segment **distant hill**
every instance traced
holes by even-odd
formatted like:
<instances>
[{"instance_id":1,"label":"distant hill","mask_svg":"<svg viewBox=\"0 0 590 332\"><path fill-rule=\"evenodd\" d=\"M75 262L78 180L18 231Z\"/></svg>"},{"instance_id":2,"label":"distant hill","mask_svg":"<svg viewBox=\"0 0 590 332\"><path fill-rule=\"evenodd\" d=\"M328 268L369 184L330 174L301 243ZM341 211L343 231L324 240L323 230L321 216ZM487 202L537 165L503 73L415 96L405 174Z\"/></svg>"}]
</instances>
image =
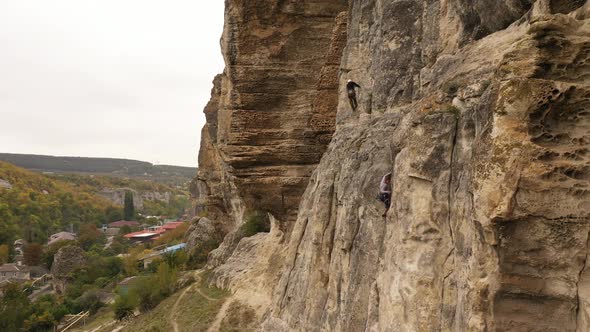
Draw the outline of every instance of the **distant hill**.
<instances>
[{"instance_id":1,"label":"distant hill","mask_svg":"<svg viewBox=\"0 0 590 332\"><path fill-rule=\"evenodd\" d=\"M136 210L147 215L165 215L173 218L181 216L189 205L188 194L184 191L167 185L146 180L128 179L98 175L61 173L55 174L42 174L21 168L6 162L0 161L0 244L10 244L17 238L44 243L49 235L56 232L67 230L71 227L75 230L79 229L80 225L89 223L97 225L123 219L122 201L116 204L108 195L108 190L130 190L134 192L134 201L141 198L141 205L136 203Z\"/></svg>"},{"instance_id":2,"label":"distant hill","mask_svg":"<svg viewBox=\"0 0 590 332\"><path fill-rule=\"evenodd\" d=\"M154 181L171 185L182 185L190 181L196 175L196 168L166 165L154 165L150 163L141 161L125 159L103 158L67 157L39 155L23 154L0 153L0 160L31 170L44 172L63 173L85 173L144 179L148 179Z\"/></svg>"},{"instance_id":3,"label":"distant hill","mask_svg":"<svg viewBox=\"0 0 590 332\"><path fill-rule=\"evenodd\" d=\"M4 162L0 162L0 178L3 185L0 188L0 244L11 244L16 238L24 238L28 241L36 241L44 243L49 234L65 230L72 226L76 228L82 224L89 223L100 224L121 218L121 208L116 206L106 199L94 194L88 190L71 183L51 178L47 176L26 170Z\"/></svg>"}]
</instances>

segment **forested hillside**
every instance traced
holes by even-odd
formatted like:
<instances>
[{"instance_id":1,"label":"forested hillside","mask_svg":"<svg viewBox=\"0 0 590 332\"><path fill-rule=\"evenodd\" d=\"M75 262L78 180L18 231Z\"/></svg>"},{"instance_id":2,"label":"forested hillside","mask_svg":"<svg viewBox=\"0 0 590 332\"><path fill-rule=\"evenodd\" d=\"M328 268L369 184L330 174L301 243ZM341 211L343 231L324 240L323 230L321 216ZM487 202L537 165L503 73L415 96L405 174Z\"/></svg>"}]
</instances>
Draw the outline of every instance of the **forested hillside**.
<instances>
[{"instance_id":1,"label":"forested hillside","mask_svg":"<svg viewBox=\"0 0 590 332\"><path fill-rule=\"evenodd\" d=\"M146 193L155 193L164 194L169 193L169 195L163 195L169 199L144 199L138 211L145 215L163 215L171 218L180 217L189 204L187 188L186 184L181 186L173 185L168 185L150 180L126 178L110 176L71 174L63 173L65 174L52 174L46 175L50 178L66 182L75 187L85 192L96 194L102 197L105 190L119 190L128 188L135 192L140 196L145 196Z\"/></svg>"},{"instance_id":2,"label":"forested hillside","mask_svg":"<svg viewBox=\"0 0 590 332\"><path fill-rule=\"evenodd\" d=\"M182 190L159 183L142 180L102 176L93 176L74 174L58 174L46 175L26 170L0 160L0 182L5 183L0 188L0 244L7 244L19 238L32 242L44 243L50 234L72 228L75 232L83 224L93 224L97 225L123 219L122 206L113 203L99 194L103 189L126 188L138 192L170 193L168 201L152 200L144 200L142 208L137 210L145 215L164 215L171 218L180 217L188 205L188 195Z\"/></svg>"},{"instance_id":3,"label":"forested hillside","mask_svg":"<svg viewBox=\"0 0 590 332\"><path fill-rule=\"evenodd\" d=\"M29 241L43 243L50 234L67 229L71 226L75 228L82 224L89 223L99 224L117 219L121 217L120 209L107 200L95 195L86 187L77 186L30 171L25 170L5 162L0 162L0 179L9 183L12 188L0 188L0 244L10 243L18 238L23 238Z\"/></svg>"}]
</instances>

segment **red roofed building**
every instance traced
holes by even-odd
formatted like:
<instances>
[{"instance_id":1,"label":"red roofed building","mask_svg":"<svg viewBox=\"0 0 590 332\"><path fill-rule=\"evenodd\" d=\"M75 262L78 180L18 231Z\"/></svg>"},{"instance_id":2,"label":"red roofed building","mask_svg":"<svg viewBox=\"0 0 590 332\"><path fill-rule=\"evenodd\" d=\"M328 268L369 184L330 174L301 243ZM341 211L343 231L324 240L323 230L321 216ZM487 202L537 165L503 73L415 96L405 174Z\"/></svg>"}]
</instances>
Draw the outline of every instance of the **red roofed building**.
<instances>
[{"instance_id":1,"label":"red roofed building","mask_svg":"<svg viewBox=\"0 0 590 332\"><path fill-rule=\"evenodd\" d=\"M175 229L180 226L184 224L184 222L180 222L176 221L178 222L169 222L163 225L162 228L168 231L168 230L172 230Z\"/></svg>"},{"instance_id":2,"label":"red roofed building","mask_svg":"<svg viewBox=\"0 0 590 332\"><path fill-rule=\"evenodd\" d=\"M121 220L119 221L113 222L108 224L108 227L111 228L120 228L124 226L135 227L139 226L140 224L140 223L136 221L131 221Z\"/></svg>"},{"instance_id":3,"label":"red roofed building","mask_svg":"<svg viewBox=\"0 0 590 332\"><path fill-rule=\"evenodd\" d=\"M151 231L141 231L129 233L124 235L124 237L134 242L139 242L144 243L153 240L157 238L162 234L166 232L166 230L162 228L159 229Z\"/></svg>"}]
</instances>

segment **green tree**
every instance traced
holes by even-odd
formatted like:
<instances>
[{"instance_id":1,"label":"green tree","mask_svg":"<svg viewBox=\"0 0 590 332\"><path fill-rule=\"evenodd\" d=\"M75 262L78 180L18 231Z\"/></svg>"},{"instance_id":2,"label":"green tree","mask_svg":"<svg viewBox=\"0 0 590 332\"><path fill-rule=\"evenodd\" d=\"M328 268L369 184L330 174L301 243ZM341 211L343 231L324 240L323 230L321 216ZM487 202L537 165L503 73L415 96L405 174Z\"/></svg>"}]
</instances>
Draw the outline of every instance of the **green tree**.
<instances>
[{"instance_id":1,"label":"green tree","mask_svg":"<svg viewBox=\"0 0 590 332\"><path fill-rule=\"evenodd\" d=\"M163 255L163 258L167 265L172 268L183 268L187 262L188 260L188 254L183 250L179 250L179 251L167 253Z\"/></svg>"},{"instance_id":2,"label":"green tree","mask_svg":"<svg viewBox=\"0 0 590 332\"><path fill-rule=\"evenodd\" d=\"M87 251L95 244L101 244L105 242L105 236L103 232L97 229L96 225L92 224L85 224L80 227L78 239L78 242L83 249Z\"/></svg>"},{"instance_id":3,"label":"green tree","mask_svg":"<svg viewBox=\"0 0 590 332\"><path fill-rule=\"evenodd\" d=\"M115 255L123 253L125 253L130 246L130 245L129 241L122 236L123 232L120 233L122 234L120 234L115 236L111 245L110 248L112 250L112 254Z\"/></svg>"},{"instance_id":4,"label":"green tree","mask_svg":"<svg viewBox=\"0 0 590 332\"><path fill-rule=\"evenodd\" d=\"M134 220L135 214L135 210L133 200L133 194L130 190L125 192L124 203L124 219L127 220Z\"/></svg>"},{"instance_id":5,"label":"green tree","mask_svg":"<svg viewBox=\"0 0 590 332\"><path fill-rule=\"evenodd\" d=\"M158 265L156 274L139 277L134 285L134 291L137 295L138 299L139 308L142 312L146 312L154 308L163 300L174 292L178 278L178 274L177 270L172 268L165 262L162 262Z\"/></svg>"},{"instance_id":6,"label":"green tree","mask_svg":"<svg viewBox=\"0 0 590 332\"><path fill-rule=\"evenodd\" d=\"M97 289L90 289L81 296L74 301L78 311L84 311L88 310L93 314L97 312L103 305L100 299L99 293Z\"/></svg>"},{"instance_id":7,"label":"green tree","mask_svg":"<svg viewBox=\"0 0 590 332\"><path fill-rule=\"evenodd\" d=\"M120 294L115 300L113 307L116 319L121 320L127 317L132 315L134 310L137 305L137 295L133 292L127 292L124 294Z\"/></svg>"},{"instance_id":8,"label":"green tree","mask_svg":"<svg viewBox=\"0 0 590 332\"><path fill-rule=\"evenodd\" d=\"M123 225L125 226L121 227L119 233L120 235L124 235L132 232L134 230L128 225Z\"/></svg>"},{"instance_id":9,"label":"green tree","mask_svg":"<svg viewBox=\"0 0 590 332\"><path fill-rule=\"evenodd\" d=\"M22 326L24 321L30 314L30 302L26 295L17 284L11 283L4 287L3 291L3 295L0 301L0 331L18 331Z\"/></svg>"},{"instance_id":10,"label":"green tree","mask_svg":"<svg viewBox=\"0 0 590 332\"><path fill-rule=\"evenodd\" d=\"M54 326L58 321L62 319L64 315L68 313L68 309L62 304L60 300L53 295L47 294L39 297L31 306L30 315L24 322L24 327L26 331L34 332L38 331L40 332L53 331Z\"/></svg>"},{"instance_id":11,"label":"green tree","mask_svg":"<svg viewBox=\"0 0 590 332\"><path fill-rule=\"evenodd\" d=\"M124 218L123 211L122 213L121 209L113 206L108 206L105 212L106 220L106 222L112 222L120 220Z\"/></svg>"},{"instance_id":12,"label":"green tree","mask_svg":"<svg viewBox=\"0 0 590 332\"><path fill-rule=\"evenodd\" d=\"M53 330L55 323L55 319L53 315L49 312L46 311L40 314L33 313L28 319L24 321L26 331L37 332L42 332L49 331Z\"/></svg>"}]
</instances>

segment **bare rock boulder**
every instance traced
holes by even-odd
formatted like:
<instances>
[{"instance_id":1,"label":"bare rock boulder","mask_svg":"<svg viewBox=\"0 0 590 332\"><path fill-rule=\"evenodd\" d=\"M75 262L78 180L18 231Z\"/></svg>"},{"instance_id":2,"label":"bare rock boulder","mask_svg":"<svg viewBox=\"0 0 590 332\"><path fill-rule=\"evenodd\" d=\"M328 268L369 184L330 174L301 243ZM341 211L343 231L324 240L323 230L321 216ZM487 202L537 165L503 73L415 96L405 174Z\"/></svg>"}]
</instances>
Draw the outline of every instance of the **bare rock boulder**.
<instances>
[{"instance_id":1,"label":"bare rock boulder","mask_svg":"<svg viewBox=\"0 0 590 332\"><path fill-rule=\"evenodd\" d=\"M220 231L214 222L207 218L203 217L195 219L186 234L187 251L188 251L192 261L198 263L205 263L208 253L219 246L223 238Z\"/></svg>"},{"instance_id":2,"label":"bare rock boulder","mask_svg":"<svg viewBox=\"0 0 590 332\"><path fill-rule=\"evenodd\" d=\"M84 266L87 262L87 259L84 250L76 246L65 246L67 247L60 248L54 257L54 260L51 269L51 273L54 277L56 290L59 292L63 292L67 283L69 273L80 267Z\"/></svg>"}]
</instances>

